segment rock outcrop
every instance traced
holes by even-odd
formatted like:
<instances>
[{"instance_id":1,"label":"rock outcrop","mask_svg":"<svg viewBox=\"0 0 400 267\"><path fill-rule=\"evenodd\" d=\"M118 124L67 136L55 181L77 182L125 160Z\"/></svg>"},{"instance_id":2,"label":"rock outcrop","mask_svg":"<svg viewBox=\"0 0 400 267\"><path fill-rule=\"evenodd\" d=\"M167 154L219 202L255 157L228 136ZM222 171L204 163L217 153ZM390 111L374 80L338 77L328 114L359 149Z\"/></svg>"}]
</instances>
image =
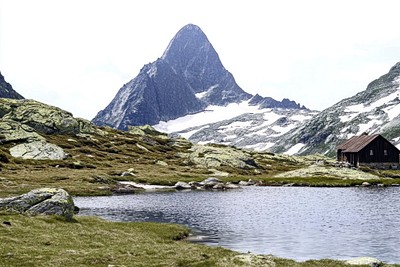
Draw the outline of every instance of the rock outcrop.
<instances>
[{"instance_id":1,"label":"rock outcrop","mask_svg":"<svg viewBox=\"0 0 400 267\"><path fill-rule=\"evenodd\" d=\"M11 156L25 159L44 160L61 160L66 158L67 156L63 149L53 144L49 143L45 141L35 141L33 142L25 143L17 145L11 148L10 147L10 152Z\"/></svg>"},{"instance_id":2,"label":"rock outcrop","mask_svg":"<svg viewBox=\"0 0 400 267\"><path fill-rule=\"evenodd\" d=\"M16 143L23 142L44 141L45 138L38 134L34 129L27 125L14 121L10 120L6 120L0 119L0 144L8 143L13 142L18 142Z\"/></svg>"},{"instance_id":3,"label":"rock outcrop","mask_svg":"<svg viewBox=\"0 0 400 267\"><path fill-rule=\"evenodd\" d=\"M195 145L190 149L188 150L192 153L181 153L178 155L186 159L188 165L195 165L204 168L213 168L222 166L226 166L234 168L243 169L253 169L257 168L257 164L250 154L244 151L236 149L232 147L205 145Z\"/></svg>"},{"instance_id":4,"label":"rock outcrop","mask_svg":"<svg viewBox=\"0 0 400 267\"><path fill-rule=\"evenodd\" d=\"M73 216L76 209L72 198L66 191L62 189L48 188L39 188L22 195L14 197L0 199L0 210L8 212L15 212L30 215L58 215L63 216L66 220L71 220Z\"/></svg>"},{"instance_id":5,"label":"rock outcrop","mask_svg":"<svg viewBox=\"0 0 400 267\"><path fill-rule=\"evenodd\" d=\"M78 118L74 118L72 114L59 108L44 104L37 101L31 100L0 99L0 119L18 122L25 125L29 126L39 133L48 134L68 134L91 133L98 133L99 131L93 124L86 120Z\"/></svg>"},{"instance_id":6,"label":"rock outcrop","mask_svg":"<svg viewBox=\"0 0 400 267\"><path fill-rule=\"evenodd\" d=\"M10 148L10 153L13 157L17 157L25 159L36 159L41 160L45 159L54 160L64 159L67 156L63 149L55 145L46 142L45 135L60 134L76 135L83 134L103 134L103 131L88 121L80 118L74 118L72 114L59 108L51 106L32 100L20 100L0 98L0 144L13 143L17 143L14 147Z\"/></svg>"}]
</instances>

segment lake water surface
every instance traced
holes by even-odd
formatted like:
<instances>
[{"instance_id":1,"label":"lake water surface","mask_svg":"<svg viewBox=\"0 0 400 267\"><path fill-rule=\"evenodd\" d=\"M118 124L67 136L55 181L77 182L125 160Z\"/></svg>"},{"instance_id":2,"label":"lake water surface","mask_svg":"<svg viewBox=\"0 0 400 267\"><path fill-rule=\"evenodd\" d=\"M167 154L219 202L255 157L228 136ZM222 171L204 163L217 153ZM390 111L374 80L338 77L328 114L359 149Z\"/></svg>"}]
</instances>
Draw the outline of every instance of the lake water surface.
<instances>
[{"instance_id":1,"label":"lake water surface","mask_svg":"<svg viewBox=\"0 0 400 267\"><path fill-rule=\"evenodd\" d=\"M400 263L400 187L380 188L319 188L297 187L247 187L239 190L223 191L211 191L164 192L102 197L74 197L75 205L81 208L80 215L94 215L116 221L143 221L176 223L189 226L195 234L206 236L202 243L221 246L237 251L264 254L272 254L276 256L298 260L329 258L334 259L345 259L361 256L372 256L389 263Z\"/></svg>"}]
</instances>

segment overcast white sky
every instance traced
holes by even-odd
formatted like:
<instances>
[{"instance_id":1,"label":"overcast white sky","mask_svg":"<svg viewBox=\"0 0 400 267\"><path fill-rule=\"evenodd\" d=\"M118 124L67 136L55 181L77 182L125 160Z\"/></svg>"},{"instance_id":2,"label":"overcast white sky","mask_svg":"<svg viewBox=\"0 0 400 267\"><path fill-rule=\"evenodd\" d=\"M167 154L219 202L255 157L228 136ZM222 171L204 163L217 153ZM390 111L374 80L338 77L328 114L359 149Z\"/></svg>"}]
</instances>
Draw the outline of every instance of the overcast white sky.
<instances>
[{"instance_id":1,"label":"overcast white sky","mask_svg":"<svg viewBox=\"0 0 400 267\"><path fill-rule=\"evenodd\" d=\"M337 0L333 1L309 0L252 0L246 1L226 0L148 0L144 1L124 0L58 0L0 0L0 71L19 93L25 97L63 108L80 117L91 119L110 102L120 88L139 73L142 66L159 58L177 31L188 23L196 24L203 30L218 53L224 66L233 74L238 84L247 92L273 97L280 101L285 96L310 108L321 110L366 88L369 82L385 73L400 60L400 0Z\"/></svg>"}]
</instances>

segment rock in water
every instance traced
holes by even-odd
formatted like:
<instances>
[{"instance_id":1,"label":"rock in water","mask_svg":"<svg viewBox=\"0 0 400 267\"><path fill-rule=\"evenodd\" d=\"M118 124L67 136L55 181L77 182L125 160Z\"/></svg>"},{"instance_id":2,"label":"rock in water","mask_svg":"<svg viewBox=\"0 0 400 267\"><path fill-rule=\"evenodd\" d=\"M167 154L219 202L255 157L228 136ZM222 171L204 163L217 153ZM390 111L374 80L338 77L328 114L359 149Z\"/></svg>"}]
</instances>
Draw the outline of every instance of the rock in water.
<instances>
[{"instance_id":1,"label":"rock in water","mask_svg":"<svg viewBox=\"0 0 400 267\"><path fill-rule=\"evenodd\" d=\"M72 197L63 189L47 188L39 188L22 195L14 197L0 199L0 210L4 211L8 211L21 213L31 215L59 215L64 217L65 219L70 220L72 219L74 213L75 207Z\"/></svg>"},{"instance_id":2,"label":"rock in water","mask_svg":"<svg viewBox=\"0 0 400 267\"><path fill-rule=\"evenodd\" d=\"M59 160L66 159L67 155L64 150L56 145L48 143L44 141L35 141L35 142L20 144L10 148L10 153L13 157L17 157L25 159L46 160L46 159L53 160Z\"/></svg>"}]
</instances>

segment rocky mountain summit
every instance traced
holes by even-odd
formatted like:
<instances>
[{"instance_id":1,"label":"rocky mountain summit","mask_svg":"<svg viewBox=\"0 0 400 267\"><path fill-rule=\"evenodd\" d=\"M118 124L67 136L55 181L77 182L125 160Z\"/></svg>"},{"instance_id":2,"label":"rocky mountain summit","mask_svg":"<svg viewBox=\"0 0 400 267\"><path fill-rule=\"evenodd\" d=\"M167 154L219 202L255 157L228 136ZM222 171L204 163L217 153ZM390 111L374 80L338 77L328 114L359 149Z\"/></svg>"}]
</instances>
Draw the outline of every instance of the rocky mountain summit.
<instances>
[{"instance_id":1,"label":"rocky mountain summit","mask_svg":"<svg viewBox=\"0 0 400 267\"><path fill-rule=\"evenodd\" d=\"M400 145L400 101L399 97L400 93L400 62L392 67L388 73L371 82L364 91L362 91L351 97L344 99L331 107L325 109L299 128L295 128L287 134L270 149L276 152L282 152L294 149L299 154L310 154L319 153L331 156L335 154L337 144L355 135L359 135L365 132L371 134L380 133L396 145Z\"/></svg>"},{"instance_id":2,"label":"rocky mountain summit","mask_svg":"<svg viewBox=\"0 0 400 267\"><path fill-rule=\"evenodd\" d=\"M217 53L202 30L197 25L189 24L182 28L171 41L161 57L152 63L145 65L137 76L122 87L108 106L97 114L93 121L97 125L106 125L120 129L127 130L129 126L150 124L155 125L162 121L168 121L207 110L209 106L224 106L234 103L239 103L252 100L249 105L272 108L276 107L294 109L302 109L299 105L290 100L278 101L271 98L264 98L258 95L254 97L250 94L245 92L236 82L233 76L223 65Z\"/></svg>"},{"instance_id":3,"label":"rocky mountain summit","mask_svg":"<svg viewBox=\"0 0 400 267\"><path fill-rule=\"evenodd\" d=\"M4 98L19 99L23 99L23 96L16 92L9 83L5 81L4 76L3 76L0 71L0 98Z\"/></svg>"}]
</instances>

